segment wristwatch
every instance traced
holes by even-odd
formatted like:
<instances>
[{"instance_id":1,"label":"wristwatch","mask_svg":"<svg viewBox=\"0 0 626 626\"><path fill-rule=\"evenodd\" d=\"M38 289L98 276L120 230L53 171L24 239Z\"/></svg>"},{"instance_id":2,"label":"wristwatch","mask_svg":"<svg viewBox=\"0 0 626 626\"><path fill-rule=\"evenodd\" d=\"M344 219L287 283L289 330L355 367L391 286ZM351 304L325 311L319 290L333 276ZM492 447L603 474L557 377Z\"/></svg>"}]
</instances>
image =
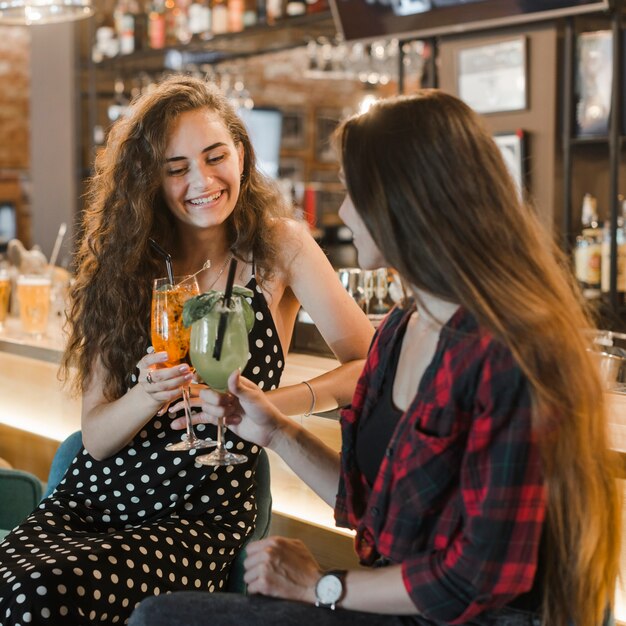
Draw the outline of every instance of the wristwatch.
<instances>
[{"instance_id":1,"label":"wristwatch","mask_svg":"<svg viewBox=\"0 0 626 626\"><path fill-rule=\"evenodd\" d=\"M315 606L327 608L334 610L339 602L342 600L345 594L345 579L347 572L346 570L332 570L323 574L318 581L315 588L316 601Z\"/></svg>"}]
</instances>

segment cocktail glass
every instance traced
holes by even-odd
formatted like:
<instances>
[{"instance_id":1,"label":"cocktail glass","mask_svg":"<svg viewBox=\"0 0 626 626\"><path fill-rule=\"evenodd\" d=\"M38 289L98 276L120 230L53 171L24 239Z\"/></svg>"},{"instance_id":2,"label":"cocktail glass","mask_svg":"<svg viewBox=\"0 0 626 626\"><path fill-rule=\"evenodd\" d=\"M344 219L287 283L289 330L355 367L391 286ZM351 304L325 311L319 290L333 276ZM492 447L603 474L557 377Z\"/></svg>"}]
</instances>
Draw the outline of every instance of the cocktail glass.
<instances>
[{"instance_id":1,"label":"cocktail glass","mask_svg":"<svg viewBox=\"0 0 626 626\"><path fill-rule=\"evenodd\" d=\"M248 334L243 313L241 301L233 296L228 307L221 301L216 304L209 313L192 324L191 329L190 358L196 372L209 387L221 392L228 391L228 379L231 373L239 368L243 369L249 358ZM217 447L211 454L200 456L196 460L199 464L221 466L243 463L247 460L247 456L227 451L225 445L225 425L223 417L218 419L218 438ZM226 320L221 353L219 361L213 356L220 317L226 315Z\"/></svg>"},{"instance_id":2,"label":"cocktail glass","mask_svg":"<svg viewBox=\"0 0 626 626\"><path fill-rule=\"evenodd\" d=\"M360 279L363 296L364 308L366 315L370 315L370 306L375 290L374 273L370 270L361 270Z\"/></svg>"},{"instance_id":3,"label":"cocktail glass","mask_svg":"<svg viewBox=\"0 0 626 626\"><path fill-rule=\"evenodd\" d=\"M190 330L183 325L182 317L183 305L190 298L199 294L199 286L195 277L187 276L174 278L175 284L171 284L168 278L159 278L154 281L153 288L151 314L151 336L153 346L156 352L165 351L168 355L167 367L172 367L182 362L189 352ZM189 403L189 388L186 384L181 389L186 422L187 437L179 442L167 444L166 451L184 451L211 447L217 445L215 441L201 439L196 436L192 424Z\"/></svg>"}]
</instances>

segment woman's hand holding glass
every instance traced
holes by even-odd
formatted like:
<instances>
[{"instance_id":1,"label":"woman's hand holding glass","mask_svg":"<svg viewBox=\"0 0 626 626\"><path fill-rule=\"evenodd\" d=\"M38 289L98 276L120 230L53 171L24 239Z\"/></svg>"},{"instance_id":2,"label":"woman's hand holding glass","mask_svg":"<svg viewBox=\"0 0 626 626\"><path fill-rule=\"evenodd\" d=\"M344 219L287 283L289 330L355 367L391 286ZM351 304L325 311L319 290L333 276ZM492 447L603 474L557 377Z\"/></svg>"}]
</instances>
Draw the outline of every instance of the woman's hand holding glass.
<instances>
[{"instance_id":1,"label":"woman's hand holding glass","mask_svg":"<svg viewBox=\"0 0 626 626\"><path fill-rule=\"evenodd\" d=\"M236 435L245 440L263 447L271 447L276 435L288 420L271 402L265 393L255 384L236 371L232 373L228 380L228 392L223 393L210 389L202 389L199 393L202 411L198 416L202 421L217 424L218 418L223 418L228 428Z\"/></svg>"},{"instance_id":2,"label":"woman's hand holding glass","mask_svg":"<svg viewBox=\"0 0 626 626\"><path fill-rule=\"evenodd\" d=\"M153 352L143 357L137 365L139 371L138 378L138 384L143 390L147 394L161 406L169 404L181 396L181 387L188 385L193 378L193 373L189 365L185 363L167 368L168 356L167 352Z\"/></svg>"}]
</instances>

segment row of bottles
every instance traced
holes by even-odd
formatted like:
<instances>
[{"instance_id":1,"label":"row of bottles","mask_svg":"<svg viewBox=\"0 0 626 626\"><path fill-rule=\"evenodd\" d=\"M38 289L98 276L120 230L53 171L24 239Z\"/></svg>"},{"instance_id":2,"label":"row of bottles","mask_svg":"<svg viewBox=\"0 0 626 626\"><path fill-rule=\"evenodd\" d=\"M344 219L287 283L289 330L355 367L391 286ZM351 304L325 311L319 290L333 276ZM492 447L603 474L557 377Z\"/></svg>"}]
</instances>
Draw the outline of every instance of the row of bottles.
<instances>
[{"instance_id":1,"label":"row of bottles","mask_svg":"<svg viewBox=\"0 0 626 626\"><path fill-rule=\"evenodd\" d=\"M610 289L610 257L611 235L610 225L608 220L603 226L598 217L597 199L592 195L588 193L584 195L582 210L582 230L576 240L574 255L576 277L586 298L592 300L606 296ZM620 205L621 213L618 217L616 237L617 249L617 289L619 302L623 304L626 294L626 200L620 195Z\"/></svg>"},{"instance_id":2,"label":"row of bottles","mask_svg":"<svg viewBox=\"0 0 626 626\"><path fill-rule=\"evenodd\" d=\"M104 58L131 53L144 49L161 49L169 46L186 45L193 41L206 41L216 35L240 31L258 24L274 24L281 19L328 10L328 0L117 0L113 15L102 15L93 49L93 59L97 62Z\"/></svg>"}]
</instances>

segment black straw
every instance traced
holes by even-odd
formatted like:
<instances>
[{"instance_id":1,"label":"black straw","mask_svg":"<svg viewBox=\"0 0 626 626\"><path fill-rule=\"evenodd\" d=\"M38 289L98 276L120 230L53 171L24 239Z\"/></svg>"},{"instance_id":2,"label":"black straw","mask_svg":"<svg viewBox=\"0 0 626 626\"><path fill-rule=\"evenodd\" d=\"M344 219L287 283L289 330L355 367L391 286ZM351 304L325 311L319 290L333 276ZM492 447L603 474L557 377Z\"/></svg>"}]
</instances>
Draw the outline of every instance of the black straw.
<instances>
[{"instance_id":1,"label":"black straw","mask_svg":"<svg viewBox=\"0 0 626 626\"><path fill-rule=\"evenodd\" d=\"M149 243L158 254L164 258L166 264L166 268L168 279L171 285L174 286L175 283L172 265L171 255L167 252L153 239L149 237Z\"/></svg>"},{"instance_id":2,"label":"black straw","mask_svg":"<svg viewBox=\"0 0 626 626\"><path fill-rule=\"evenodd\" d=\"M228 311L224 310L220 315L217 332L216 340L212 357L219 361L221 357L222 346L226 329L226 325L228 316ZM232 294L236 269L237 261L234 257L231 260L229 268L223 302L225 310L229 307Z\"/></svg>"}]
</instances>

